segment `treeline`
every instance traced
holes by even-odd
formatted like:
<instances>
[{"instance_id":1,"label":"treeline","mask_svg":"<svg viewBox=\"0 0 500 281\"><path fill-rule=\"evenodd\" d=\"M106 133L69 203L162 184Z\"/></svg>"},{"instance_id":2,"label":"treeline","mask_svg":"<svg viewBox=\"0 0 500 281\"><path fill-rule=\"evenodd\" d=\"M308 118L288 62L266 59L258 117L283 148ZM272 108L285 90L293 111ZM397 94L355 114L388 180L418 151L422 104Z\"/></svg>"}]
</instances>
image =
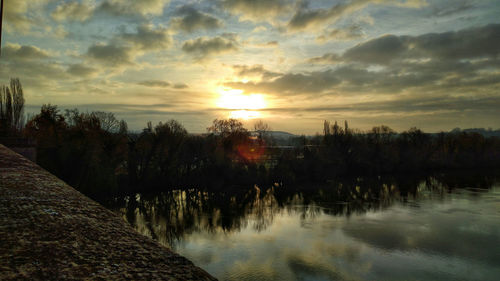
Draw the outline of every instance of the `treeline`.
<instances>
[{"instance_id":1,"label":"treeline","mask_svg":"<svg viewBox=\"0 0 500 281\"><path fill-rule=\"evenodd\" d=\"M429 134L415 128L399 133L386 126L377 126L366 132L350 129L347 122L342 126L325 121L323 135L310 139L303 138L306 145L297 148L282 157L273 171L274 175L292 182L325 182L339 177L365 175L379 176L383 174L402 173L427 173L443 170L497 168L500 163L500 137L485 137L478 133L470 133L464 132Z\"/></svg>"},{"instance_id":2,"label":"treeline","mask_svg":"<svg viewBox=\"0 0 500 281\"><path fill-rule=\"evenodd\" d=\"M448 169L497 168L500 163L500 139L496 137L485 137L477 133L458 132L454 133L427 134L415 128L398 134L387 126L375 127L367 132L350 129L346 121L342 126L325 121L323 134L312 138L303 136L291 141L293 148L270 146L269 127L262 122L256 123L253 134L245 128L239 120L215 120L204 135L190 135L179 122L172 120L154 125L150 122L140 133L129 132L125 121L117 119L111 112L80 112L76 109L61 111L54 105L43 105L39 114L29 117L24 127L21 115L24 102L21 85L17 79L9 87L2 87L0 109L0 137L14 134L37 141L37 163L86 194L98 200L120 195L177 189L194 188L213 191L244 190L256 184L262 188L276 184L299 185L310 183L327 183L338 178L365 175L377 176L394 173L417 173Z\"/></svg>"},{"instance_id":3,"label":"treeline","mask_svg":"<svg viewBox=\"0 0 500 281\"><path fill-rule=\"evenodd\" d=\"M198 187L214 190L224 190L228 185L240 187L267 182L269 171L246 154L259 145L238 120L215 120L205 136L190 135L182 125L173 119L153 126L150 121L141 133L128 132L126 122L117 120L112 113L100 112L83 113L75 109L62 112L55 106L43 105L40 113L28 120L23 132L26 137L36 140L37 146L37 162L43 167L86 194L96 199L104 199L114 195L124 195L136 193L191 187Z\"/></svg>"},{"instance_id":4,"label":"treeline","mask_svg":"<svg viewBox=\"0 0 500 281\"><path fill-rule=\"evenodd\" d=\"M205 135L191 135L178 121L172 120L153 126L150 122L140 133L130 133L125 122L117 120L112 113L99 112L83 113L76 110L66 110L63 115L55 106L45 105L38 114L28 120L24 132L25 136L36 139L39 164L85 193L97 198L105 198L109 195L139 193L170 189L197 188L214 191L222 191L251 187L255 184L265 187L276 183L290 185L308 183L324 183L344 177L367 175L374 176L395 173L418 173L449 169L471 169L500 167L500 139L495 137L486 138L476 133L442 133L435 135L427 134L415 128L398 134L387 126L375 127L367 133L349 129L346 121L344 126L325 122L324 135L313 138L302 138L301 144L289 149L266 146L266 133L262 131L254 136L237 120L215 120Z\"/></svg>"}]
</instances>

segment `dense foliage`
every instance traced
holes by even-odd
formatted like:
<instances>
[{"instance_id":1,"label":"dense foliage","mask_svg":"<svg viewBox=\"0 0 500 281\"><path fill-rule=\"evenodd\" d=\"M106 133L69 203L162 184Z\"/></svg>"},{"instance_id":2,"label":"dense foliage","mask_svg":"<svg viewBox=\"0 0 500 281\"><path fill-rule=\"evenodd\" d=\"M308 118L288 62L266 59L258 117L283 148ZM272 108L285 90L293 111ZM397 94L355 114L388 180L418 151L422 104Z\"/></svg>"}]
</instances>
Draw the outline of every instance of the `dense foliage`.
<instances>
[{"instance_id":1,"label":"dense foliage","mask_svg":"<svg viewBox=\"0 0 500 281\"><path fill-rule=\"evenodd\" d=\"M386 126L375 127L367 132L354 131L345 126L325 124L324 135L311 138L301 137L294 147L267 146L262 138L265 132L252 137L238 120L215 120L206 135L191 135L175 119L154 126L149 122L141 133L129 133L125 121L118 121L112 114L103 112L81 113L76 110L68 110L62 115L55 106L44 105L40 113L29 119L24 132L26 136L36 139L39 164L92 197L104 197L118 193L131 193L194 187L215 191L243 187L247 188L257 184L261 186L270 186L275 183L298 184L306 182L325 183L344 176L377 175L396 173L414 173L440 169L456 169L495 168L500 164L500 140L495 137L485 137L476 133L449 133L427 134L415 128L398 134Z\"/></svg>"},{"instance_id":2,"label":"dense foliage","mask_svg":"<svg viewBox=\"0 0 500 281\"><path fill-rule=\"evenodd\" d=\"M181 124L173 120L153 126L150 122L140 133L128 132L126 122L117 120L112 113L100 112L82 113L75 109L62 112L55 106L43 105L39 113L31 117L23 129L22 124L22 108L24 104L21 85L18 80L14 80L10 88L3 87L0 96L1 137L16 132L36 141L37 147L37 163L86 194L96 199L109 198L114 195L187 188L195 188L213 191L226 191L240 188L247 189L255 184L262 187L283 184L290 186L305 183L327 183L343 177L367 175L374 176L395 173L416 173L448 169L471 169L500 167L500 139L471 132L454 131L450 133L428 134L416 128L398 134L388 126L380 126L366 132L350 129L346 121L343 126L325 121L323 134L312 137L301 136L288 141L293 146L277 146L268 133L270 128L262 122L256 123L254 132L249 132L239 120L215 120L204 135L190 135Z\"/></svg>"}]
</instances>

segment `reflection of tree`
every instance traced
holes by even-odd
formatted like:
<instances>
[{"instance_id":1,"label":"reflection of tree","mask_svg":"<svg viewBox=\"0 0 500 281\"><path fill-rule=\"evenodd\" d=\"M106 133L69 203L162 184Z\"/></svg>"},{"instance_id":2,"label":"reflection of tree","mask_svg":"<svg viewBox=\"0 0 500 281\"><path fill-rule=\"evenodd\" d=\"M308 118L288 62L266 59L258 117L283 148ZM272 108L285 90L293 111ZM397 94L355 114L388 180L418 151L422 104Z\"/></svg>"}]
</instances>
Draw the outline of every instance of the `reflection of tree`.
<instances>
[{"instance_id":1,"label":"reflection of tree","mask_svg":"<svg viewBox=\"0 0 500 281\"><path fill-rule=\"evenodd\" d=\"M248 226L260 232L272 225L275 216L283 214L300 216L301 222L305 223L321 214L336 216L348 216L387 208L396 202L404 203L409 200L429 198L438 199L443 198L454 189L473 187L490 188L497 178L493 175L480 176L474 174L468 181L463 174L442 174L431 176L415 176L359 178L335 182L325 186L308 186L304 188L288 188L284 186L273 187L266 190L255 187L246 191L211 193L195 189L175 190L157 194L129 197L122 202L122 211L126 219L141 232L173 247L187 235L197 232L205 232L210 233L240 231ZM467 185L472 182L476 185Z\"/></svg>"}]
</instances>

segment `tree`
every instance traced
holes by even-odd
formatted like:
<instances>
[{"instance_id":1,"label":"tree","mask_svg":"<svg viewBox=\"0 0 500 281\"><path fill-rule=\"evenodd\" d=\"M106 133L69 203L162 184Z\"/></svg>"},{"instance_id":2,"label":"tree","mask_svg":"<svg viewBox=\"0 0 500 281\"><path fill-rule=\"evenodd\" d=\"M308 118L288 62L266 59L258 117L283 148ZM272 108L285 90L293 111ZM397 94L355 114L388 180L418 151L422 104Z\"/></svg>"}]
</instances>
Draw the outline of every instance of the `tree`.
<instances>
[{"instance_id":1,"label":"tree","mask_svg":"<svg viewBox=\"0 0 500 281\"><path fill-rule=\"evenodd\" d=\"M271 130L269 125L261 120L258 120L254 125L254 131L257 132L259 140L262 142L266 137L268 132Z\"/></svg>"},{"instance_id":2,"label":"tree","mask_svg":"<svg viewBox=\"0 0 500 281\"><path fill-rule=\"evenodd\" d=\"M236 119L231 119L223 120L225 119L218 120L220 119L215 119L213 122L212 126L207 128L208 132L213 134L223 136L221 137L226 137L231 134L240 133L247 133L247 131L243 126L242 122Z\"/></svg>"},{"instance_id":3,"label":"tree","mask_svg":"<svg viewBox=\"0 0 500 281\"><path fill-rule=\"evenodd\" d=\"M10 80L10 87L4 86L0 86L0 135L19 135L23 128L24 124L24 105L25 101L23 95L23 91L22 86L18 78L14 78Z\"/></svg>"}]
</instances>

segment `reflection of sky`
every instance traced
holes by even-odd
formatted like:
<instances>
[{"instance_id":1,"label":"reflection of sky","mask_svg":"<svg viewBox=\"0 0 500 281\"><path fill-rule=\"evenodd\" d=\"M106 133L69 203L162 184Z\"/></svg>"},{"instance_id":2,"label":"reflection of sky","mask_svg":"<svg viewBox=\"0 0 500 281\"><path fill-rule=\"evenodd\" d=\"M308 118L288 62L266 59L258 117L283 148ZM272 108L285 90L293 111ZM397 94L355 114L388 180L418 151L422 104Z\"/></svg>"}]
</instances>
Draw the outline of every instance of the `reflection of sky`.
<instances>
[{"instance_id":1,"label":"reflection of sky","mask_svg":"<svg viewBox=\"0 0 500 281\"><path fill-rule=\"evenodd\" d=\"M496 187L488 193L478 196L468 190L453 194L438 202L429 200L396 204L386 210L343 217L334 217L321 212L315 216L302 218L299 212L280 212L274 215L272 223L265 229L256 230L257 218L250 216L246 225L242 226L241 231L207 233L202 231L186 235L183 241L177 245L175 250L191 259L198 265L222 280L497 280L500 270L495 262L500 260L500 190Z\"/></svg>"}]
</instances>

